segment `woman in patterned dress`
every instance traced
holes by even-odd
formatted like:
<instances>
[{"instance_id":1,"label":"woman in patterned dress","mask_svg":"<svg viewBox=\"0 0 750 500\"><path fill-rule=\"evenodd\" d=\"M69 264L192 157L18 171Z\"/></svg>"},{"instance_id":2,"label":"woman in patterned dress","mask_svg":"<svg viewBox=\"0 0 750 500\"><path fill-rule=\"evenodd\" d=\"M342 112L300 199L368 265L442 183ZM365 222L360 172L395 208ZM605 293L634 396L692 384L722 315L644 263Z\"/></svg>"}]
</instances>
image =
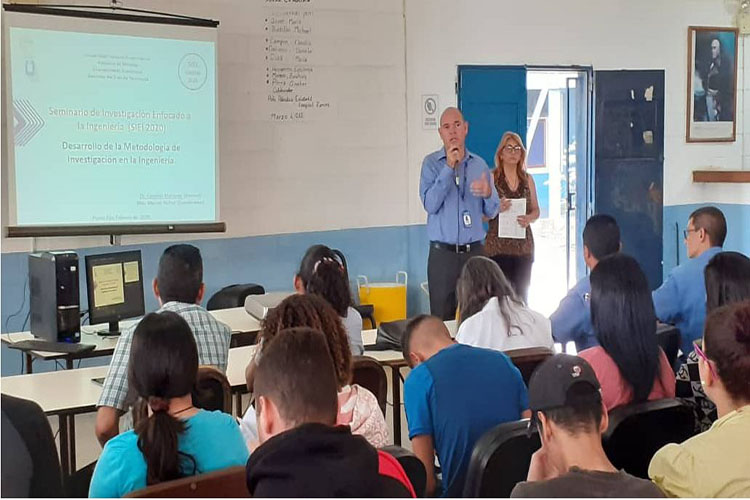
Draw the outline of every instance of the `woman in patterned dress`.
<instances>
[{"instance_id":1,"label":"woman in patterned dress","mask_svg":"<svg viewBox=\"0 0 750 500\"><path fill-rule=\"evenodd\" d=\"M517 295L527 302L531 271L534 255L534 241L530 224L539 218L540 212L533 178L526 170L526 150L519 135L512 132L506 132L502 137L495 155L494 183L501 199L500 213L510 209L512 199L524 198L526 202L526 213L517 217L518 224L525 229L525 239L499 238L498 233L498 216L490 220L485 245L485 253L498 264L515 289Z\"/></svg>"}]
</instances>

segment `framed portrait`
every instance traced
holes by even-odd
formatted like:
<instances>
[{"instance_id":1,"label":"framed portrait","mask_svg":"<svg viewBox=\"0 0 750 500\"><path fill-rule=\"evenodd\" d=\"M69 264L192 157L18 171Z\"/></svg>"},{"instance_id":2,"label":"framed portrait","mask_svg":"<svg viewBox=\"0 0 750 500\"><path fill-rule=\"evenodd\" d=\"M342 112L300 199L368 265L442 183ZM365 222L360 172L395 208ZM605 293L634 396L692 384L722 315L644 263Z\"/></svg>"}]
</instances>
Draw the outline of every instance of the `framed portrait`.
<instances>
[{"instance_id":1,"label":"framed portrait","mask_svg":"<svg viewBox=\"0 0 750 500\"><path fill-rule=\"evenodd\" d=\"M691 26L688 30L687 110L686 142L735 142L736 134L737 55L738 49L738 28L703 27Z\"/></svg>"}]
</instances>

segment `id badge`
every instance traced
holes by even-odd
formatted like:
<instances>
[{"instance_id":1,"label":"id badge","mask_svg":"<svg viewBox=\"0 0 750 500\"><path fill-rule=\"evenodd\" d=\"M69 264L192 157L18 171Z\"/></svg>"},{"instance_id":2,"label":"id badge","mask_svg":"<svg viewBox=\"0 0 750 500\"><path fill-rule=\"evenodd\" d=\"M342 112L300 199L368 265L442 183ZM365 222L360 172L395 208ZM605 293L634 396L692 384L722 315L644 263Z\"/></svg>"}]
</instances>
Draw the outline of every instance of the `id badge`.
<instances>
[{"instance_id":1,"label":"id badge","mask_svg":"<svg viewBox=\"0 0 750 500\"><path fill-rule=\"evenodd\" d=\"M468 211L464 211L463 214L463 224L465 228L471 228L472 226L472 222L470 213Z\"/></svg>"}]
</instances>

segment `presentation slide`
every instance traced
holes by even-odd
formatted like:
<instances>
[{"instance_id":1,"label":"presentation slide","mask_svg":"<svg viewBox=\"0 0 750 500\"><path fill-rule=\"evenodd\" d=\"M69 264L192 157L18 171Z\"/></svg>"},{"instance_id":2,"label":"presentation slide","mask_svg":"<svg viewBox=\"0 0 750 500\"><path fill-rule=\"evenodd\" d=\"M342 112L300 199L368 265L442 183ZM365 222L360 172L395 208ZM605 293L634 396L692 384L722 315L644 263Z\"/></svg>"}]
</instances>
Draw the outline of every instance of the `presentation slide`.
<instances>
[{"instance_id":1,"label":"presentation slide","mask_svg":"<svg viewBox=\"0 0 750 500\"><path fill-rule=\"evenodd\" d=\"M215 42L13 27L8 32L11 83L16 225L136 224L216 221L216 69ZM115 300L115 291L105 300Z\"/></svg>"}]
</instances>

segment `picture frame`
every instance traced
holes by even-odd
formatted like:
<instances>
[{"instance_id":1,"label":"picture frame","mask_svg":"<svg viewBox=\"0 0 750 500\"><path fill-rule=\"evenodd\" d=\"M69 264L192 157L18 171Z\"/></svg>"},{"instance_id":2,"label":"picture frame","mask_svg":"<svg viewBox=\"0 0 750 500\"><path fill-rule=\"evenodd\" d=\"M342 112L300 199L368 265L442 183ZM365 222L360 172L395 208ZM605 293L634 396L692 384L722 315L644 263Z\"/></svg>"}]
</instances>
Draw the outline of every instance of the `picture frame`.
<instances>
[{"instance_id":1,"label":"picture frame","mask_svg":"<svg viewBox=\"0 0 750 500\"><path fill-rule=\"evenodd\" d=\"M686 142L734 142L736 138L737 76L738 43L739 35L738 28L719 27L689 26L687 38L688 44L687 79L686 136Z\"/></svg>"}]
</instances>

